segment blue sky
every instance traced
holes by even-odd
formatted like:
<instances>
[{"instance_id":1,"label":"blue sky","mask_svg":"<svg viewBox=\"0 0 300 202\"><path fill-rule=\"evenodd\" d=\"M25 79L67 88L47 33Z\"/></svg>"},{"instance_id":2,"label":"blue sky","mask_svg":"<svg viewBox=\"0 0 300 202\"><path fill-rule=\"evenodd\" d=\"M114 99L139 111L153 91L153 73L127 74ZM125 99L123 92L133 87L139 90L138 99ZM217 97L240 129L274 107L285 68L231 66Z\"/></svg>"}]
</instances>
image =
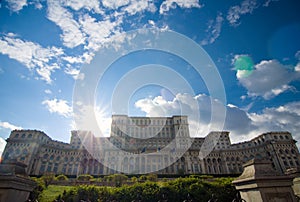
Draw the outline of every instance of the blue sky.
<instances>
[{"instance_id":1,"label":"blue sky","mask_svg":"<svg viewBox=\"0 0 300 202\"><path fill-rule=\"evenodd\" d=\"M153 50L144 50L133 52L121 57L110 66L99 81L95 94L95 112L103 131L108 131L111 113L127 113L133 116L168 116L181 113L201 114L198 119L191 115L189 121L191 125L206 126L211 119L212 105L217 110L227 109L223 129L230 131L233 142L248 140L264 132L273 131L290 131L296 140L300 141L300 92L300 3L296 0L246 0L242 1L178 0L145 1L131 0L75 0L71 1L7 0L0 3L0 122L0 140L2 149L12 129L36 129L44 131L53 139L68 142L70 137L70 131L76 128L73 109L73 94L76 83L90 79L80 70L89 66L107 45L123 45L120 39L125 33L139 29L151 29L176 32L190 39L207 53L207 57L213 61L219 76L216 80L220 80L224 86L226 100L219 100L213 97L204 78L185 60L168 52ZM160 81L166 80L170 88L153 82L143 83L146 78L152 78L151 74L159 76ZM121 90L123 86L129 86L134 80L139 86L127 93ZM193 93L182 86L187 82ZM104 68L99 60L96 68ZM194 50L190 50L185 54L192 54ZM170 41L176 45L177 41Z\"/></svg>"}]
</instances>

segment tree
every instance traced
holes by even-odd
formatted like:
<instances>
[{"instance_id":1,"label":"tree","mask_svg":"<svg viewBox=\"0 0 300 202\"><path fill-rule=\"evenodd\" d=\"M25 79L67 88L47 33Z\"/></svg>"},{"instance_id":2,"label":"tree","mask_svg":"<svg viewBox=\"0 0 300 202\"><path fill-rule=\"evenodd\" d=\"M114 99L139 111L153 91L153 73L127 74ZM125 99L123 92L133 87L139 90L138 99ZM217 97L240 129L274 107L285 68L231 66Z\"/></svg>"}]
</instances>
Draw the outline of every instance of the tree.
<instances>
[{"instance_id":1,"label":"tree","mask_svg":"<svg viewBox=\"0 0 300 202\"><path fill-rule=\"evenodd\" d=\"M39 196L45 188L45 183L43 179L41 178L32 177L31 179L35 181L37 184L37 185L34 189L30 194L29 199L32 201L37 201L39 197Z\"/></svg>"},{"instance_id":2,"label":"tree","mask_svg":"<svg viewBox=\"0 0 300 202\"><path fill-rule=\"evenodd\" d=\"M157 175L155 174L150 173L152 174L148 174L146 177L148 181L156 182L157 180Z\"/></svg>"},{"instance_id":3,"label":"tree","mask_svg":"<svg viewBox=\"0 0 300 202\"><path fill-rule=\"evenodd\" d=\"M45 173L41 178L44 182L45 184L46 189L54 180L55 178L55 174L53 173Z\"/></svg>"},{"instance_id":4,"label":"tree","mask_svg":"<svg viewBox=\"0 0 300 202\"><path fill-rule=\"evenodd\" d=\"M111 175L112 182L114 182L116 187L120 187L126 180L127 182L128 177L126 175L122 174L113 174L115 175Z\"/></svg>"}]
</instances>

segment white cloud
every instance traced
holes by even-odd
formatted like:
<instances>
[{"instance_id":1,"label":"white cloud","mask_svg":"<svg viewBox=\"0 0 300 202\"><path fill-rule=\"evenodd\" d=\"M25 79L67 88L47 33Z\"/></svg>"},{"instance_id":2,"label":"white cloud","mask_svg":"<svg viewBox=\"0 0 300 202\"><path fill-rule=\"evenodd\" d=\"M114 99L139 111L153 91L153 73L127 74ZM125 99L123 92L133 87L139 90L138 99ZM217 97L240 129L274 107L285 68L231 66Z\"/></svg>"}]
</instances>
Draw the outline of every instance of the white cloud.
<instances>
[{"instance_id":1,"label":"white cloud","mask_svg":"<svg viewBox=\"0 0 300 202\"><path fill-rule=\"evenodd\" d=\"M50 89L46 89L44 92L47 94L52 94L52 91Z\"/></svg>"},{"instance_id":2,"label":"white cloud","mask_svg":"<svg viewBox=\"0 0 300 202\"><path fill-rule=\"evenodd\" d=\"M300 134L297 133L300 129L300 102L293 102L277 107L264 109L261 113L249 113L234 105L230 104L226 105L226 117L223 129L229 131L231 135L232 142L239 142L249 140L263 133L271 131L290 131L296 140L300 140ZM218 113L218 107L220 107L221 103L215 100L211 100L209 96L202 94L193 97L193 96L186 94L177 94L175 99L171 101L166 100L160 96L152 98L147 98L139 100L135 103L137 108L146 113L147 116L169 116L181 114L188 115L190 128L190 132L191 136L195 136L196 126L205 127L209 125L222 125L218 123L212 124L211 121L211 109L212 103L217 108ZM198 111L199 109L200 118L193 116L193 113L182 113L181 109L186 112L198 109L195 104L199 106ZM200 134L200 136L204 136L207 134ZM214 131L214 128L210 129Z\"/></svg>"},{"instance_id":3,"label":"white cloud","mask_svg":"<svg viewBox=\"0 0 300 202\"><path fill-rule=\"evenodd\" d=\"M14 130L18 130L22 129L22 127L14 125L8 122L2 121L0 121L0 130L7 131L7 130L11 131ZM1 164L1 160L2 152L3 152L6 145L6 141L1 137L0 138L0 162Z\"/></svg>"},{"instance_id":4,"label":"white cloud","mask_svg":"<svg viewBox=\"0 0 300 202\"><path fill-rule=\"evenodd\" d=\"M16 126L8 122L4 122L0 121L0 128L5 129L13 130L17 129L19 129L17 130L22 129L22 127Z\"/></svg>"},{"instance_id":5,"label":"white cloud","mask_svg":"<svg viewBox=\"0 0 300 202\"><path fill-rule=\"evenodd\" d=\"M200 5L198 0L165 0L161 5L159 10L160 14L163 14L168 11L172 9L176 8L176 6L178 6L182 8L200 8L203 6L201 5Z\"/></svg>"},{"instance_id":6,"label":"white cloud","mask_svg":"<svg viewBox=\"0 0 300 202\"><path fill-rule=\"evenodd\" d=\"M29 5L34 5L36 9L41 9L43 7L40 1L41 0L26 1L28 0L6 0L8 4L8 9L9 7L10 11L14 12L18 12L24 8L25 7Z\"/></svg>"},{"instance_id":7,"label":"white cloud","mask_svg":"<svg viewBox=\"0 0 300 202\"><path fill-rule=\"evenodd\" d=\"M232 105L225 106L220 102L216 100L210 98L209 96L202 94L196 96L192 96L188 94L177 94L175 98L171 101L166 101L163 97L159 96L152 98L147 98L139 100L134 105L142 111L145 112L147 116L161 116L184 115L188 115L190 126L190 133L192 137L197 135L204 136L210 131L215 130L228 130L235 134L241 134L241 132L245 133L249 131L253 128L251 121L246 112ZM214 108L214 115L212 115L212 110L211 106L215 107ZM222 115L221 112L227 113ZM200 113L194 113L198 111Z\"/></svg>"},{"instance_id":8,"label":"white cloud","mask_svg":"<svg viewBox=\"0 0 300 202\"><path fill-rule=\"evenodd\" d=\"M11 11L16 12L20 11L25 6L27 6L27 0L7 0L8 6Z\"/></svg>"},{"instance_id":9,"label":"white cloud","mask_svg":"<svg viewBox=\"0 0 300 202\"><path fill-rule=\"evenodd\" d=\"M54 47L50 47L44 48L37 44L29 41L25 41L17 38L12 32L0 38L0 53L8 55L12 59L14 59L21 63L31 70L35 69L40 78L48 83L51 83L51 73L55 71L55 69L59 69L59 66L55 63L52 62L52 60L63 54L63 50L59 48Z\"/></svg>"},{"instance_id":10,"label":"white cloud","mask_svg":"<svg viewBox=\"0 0 300 202\"><path fill-rule=\"evenodd\" d=\"M66 100L57 99L54 99L50 100L45 100L41 103L46 106L46 107L50 113L56 113L62 116L66 117L70 117L72 114L72 108Z\"/></svg>"},{"instance_id":11,"label":"white cloud","mask_svg":"<svg viewBox=\"0 0 300 202\"><path fill-rule=\"evenodd\" d=\"M61 58L71 64L77 64L75 63L80 64L89 64L93 58L94 54L89 52L86 52L81 55L79 56L65 56Z\"/></svg>"},{"instance_id":12,"label":"white cloud","mask_svg":"<svg viewBox=\"0 0 300 202\"><path fill-rule=\"evenodd\" d=\"M271 3L272 2L276 2L280 0L266 0L266 1L263 5L264 7L268 7Z\"/></svg>"},{"instance_id":13,"label":"white cloud","mask_svg":"<svg viewBox=\"0 0 300 202\"><path fill-rule=\"evenodd\" d=\"M102 3L104 7L111 9L117 9L124 6L129 4L130 0L103 0Z\"/></svg>"},{"instance_id":14,"label":"white cloud","mask_svg":"<svg viewBox=\"0 0 300 202\"><path fill-rule=\"evenodd\" d=\"M300 62L300 50L298 50L295 55L295 58L299 60Z\"/></svg>"},{"instance_id":15,"label":"white cloud","mask_svg":"<svg viewBox=\"0 0 300 202\"><path fill-rule=\"evenodd\" d=\"M103 14L103 12L100 8L100 1L96 0L68 0L66 1L62 1L62 3L63 5L71 8L76 11L79 11L81 9L87 9L89 11L93 11L100 14Z\"/></svg>"},{"instance_id":16,"label":"white cloud","mask_svg":"<svg viewBox=\"0 0 300 202\"><path fill-rule=\"evenodd\" d=\"M296 64L298 65L295 66L295 71L300 72L300 62Z\"/></svg>"},{"instance_id":17,"label":"white cloud","mask_svg":"<svg viewBox=\"0 0 300 202\"><path fill-rule=\"evenodd\" d=\"M235 25L235 26L239 24L239 20L241 16L249 13L251 14L255 8L256 9L258 6L256 0L245 0L239 5L238 5L230 7L230 8L227 15L227 19L231 25Z\"/></svg>"},{"instance_id":18,"label":"white cloud","mask_svg":"<svg viewBox=\"0 0 300 202\"><path fill-rule=\"evenodd\" d=\"M120 33L120 29L119 25L123 22L120 18L115 21L111 21L110 19L99 21L96 19L87 14L83 15L85 16L80 17L79 22L82 27L82 29L86 35L87 37L87 44L85 47L86 49L95 51L99 49L104 43L109 42L110 42L113 36L119 33Z\"/></svg>"},{"instance_id":19,"label":"white cloud","mask_svg":"<svg viewBox=\"0 0 300 202\"><path fill-rule=\"evenodd\" d=\"M1 162L1 157L6 145L6 141L1 137L0 138L0 164Z\"/></svg>"},{"instance_id":20,"label":"white cloud","mask_svg":"<svg viewBox=\"0 0 300 202\"><path fill-rule=\"evenodd\" d=\"M62 40L64 45L69 48L73 48L82 44L84 44L85 38L84 34L80 31L80 26L77 21L73 19L73 16L71 12L70 12L60 4L60 1L58 1L48 0L48 16L47 14L48 19L52 21L58 26L59 26L63 33L61 35Z\"/></svg>"},{"instance_id":21,"label":"white cloud","mask_svg":"<svg viewBox=\"0 0 300 202\"><path fill-rule=\"evenodd\" d=\"M157 10L153 2L151 1L130 0L129 0L103 0L102 2L103 6L110 9L117 10L119 9L123 11L121 12L126 12L130 15L134 15L137 13L147 10L151 12L155 12Z\"/></svg>"},{"instance_id":22,"label":"white cloud","mask_svg":"<svg viewBox=\"0 0 300 202\"><path fill-rule=\"evenodd\" d=\"M37 0L33 2L36 9L40 9L39 10L43 8L43 6L39 0ZM41 1L42 1L43 0L41 0Z\"/></svg>"},{"instance_id":23,"label":"white cloud","mask_svg":"<svg viewBox=\"0 0 300 202\"><path fill-rule=\"evenodd\" d=\"M76 79L80 79L83 80L84 78L84 74L79 72L81 71L80 70L72 67L71 66L67 66L67 67L64 71L66 74L71 75L76 81Z\"/></svg>"},{"instance_id":24,"label":"white cloud","mask_svg":"<svg viewBox=\"0 0 300 202\"><path fill-rule=\"evenodd\" d=\"M254 132L258 133L261 133L269 131L287 131L291 132L293 136L298 142L298 146L300 146L299 144L300 136L299 132L300 130L300 122L299 124L300 116L300 103L299 101L297 102L293 102L277 107L270 108L266 108L261 112L263 113L252 113L248 115L251 119L253 124L257 127L257 131Z\"/></svg>"},{"instance_id":25,"label":"white cloud","mask_svg":"<svg viewBox=\"0 0 300 202\"><path fill-rule=\"evenodd\" d=\"M248 96L261 96L265 99L270 99L288 90L293 89L293 87L288 85L291 82L300 78L300 72L294 70L296 69L289 66L286 66L282 64L275 60L271 60L267 61L262 61L255 66L251 74L244 78L241 70L237 70L237 75L236 73L237 78L242 85L248 90Z\"/></svg>"},{"instance_id":26,"label":"white cloud","mask_svg":"<svg viewBox=\"0 0 300 202\"><path fill-rule=\"evenodd\" d=\"M105 111L105 107L101 107L97 106L97 107L89 105L84 105L80 102L75 102L74 105L74 122L72 122L72 126L75 130L92 131L92 133L99 137L100 136L109 136L110 134L111 122L111 115L108 115Z\"/></svg>"},{"instance_id":27,"label":"white cloud","mask_svg":"<svg viewBox=\"0 0 300 202\"><path fill-rule=\"evenodd\" d=\"M134 14L139 13L145 11L155 12L157 9L153 2L149 1L133 0L130 1L132 2L123 9L123 10L129 14L130 15L136 15Z\"/></svg>"},{"instance_id":28,"label":"white cloud","mask_svg":"<svg viewBox=\"0 0 300 202\"><path fill-rule=\"evenodd\" d=\"M201 45L204 45L211 44L220 36L222 25L224 18L223 19L222 14L220 14L215 18L217 19L209 21L208 28L206 29L207 37L203 40L201 41Z\"/></svg>"}]
</instances>

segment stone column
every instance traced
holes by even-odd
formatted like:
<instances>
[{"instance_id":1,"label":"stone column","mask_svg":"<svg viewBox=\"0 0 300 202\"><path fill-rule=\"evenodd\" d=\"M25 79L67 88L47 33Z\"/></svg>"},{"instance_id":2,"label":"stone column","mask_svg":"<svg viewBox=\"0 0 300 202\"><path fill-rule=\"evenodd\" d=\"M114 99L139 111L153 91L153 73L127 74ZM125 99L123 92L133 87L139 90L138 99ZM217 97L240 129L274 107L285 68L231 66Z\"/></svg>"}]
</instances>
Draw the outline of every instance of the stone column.
<instances>
[{"instance_id":1,"label":"stone column","mask_svg":"<svg viewBox=\"0 0 300 202\"><path fill-rule=\"evenodd\" d=\"M295 167L297 168L292 168L287 170L285 173L293 178L293 185L292 187L294 191L294 193L298 198L299 200L300 198L300 167Z\"/></svg>"},{"instance_id":2,"label":"stone column","mask_svg":"<svg viewBox=\"0 0 300 202\"><path fill-rule=\"evenodd\" d=\"M9 161L10 162L5 162L1 164L0 165L0 201L18 201L22 202L27 200L29 196L31 191L35 188L36 184L35 181L31 180L27 175L25 171L26 165L21 163Z\"/></svg>"},{"instance_id":3,"label":"stone column","mask_svg":"<svg viewBox=\"0 0 300 202\"><path fill-rule=\"evenodd\" d=\"M287 202L285 201L293 202L297 201L294 194L292 187L293 183L293 177L280 173L273 168L271 162L266 160L257 160L253 159L243 165L244 169L242 174L236 180L232 181L236 188L240 193L242 198L248 202Z\"/></svg>"}]
</instances>

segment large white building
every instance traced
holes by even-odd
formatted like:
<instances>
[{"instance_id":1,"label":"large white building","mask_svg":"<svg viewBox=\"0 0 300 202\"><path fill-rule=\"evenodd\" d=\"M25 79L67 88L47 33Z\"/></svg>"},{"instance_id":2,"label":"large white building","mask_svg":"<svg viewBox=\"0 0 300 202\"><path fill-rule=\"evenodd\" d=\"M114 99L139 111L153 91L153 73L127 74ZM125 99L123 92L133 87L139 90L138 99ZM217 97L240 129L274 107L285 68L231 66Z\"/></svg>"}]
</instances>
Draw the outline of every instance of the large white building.
<instances>
[{"instance_id":1,"label":"large white building","mask_svg":"<svg viewBox=\"0 0 300 202\"><path fill-rule=\"evenodd\" d=\"M187 116L160 117L130 117L123 115L113 115L112 120L110 137L98 137L89 132L79 131L72 131L70 144L53 140L43 132L35 130L15 130L11 133L2 156L2 161L15 160L27 164L27 172L31 175L41 175L46 172L69 175L89 174L94 175L105 175L118 172L135 174L153 172L160 174L239 174L243 171L242 164L249 160L254 158L271 160L275 169L281 172L285 172L289 168L300 166L300 158L298 149L292 136L289 132L269 132L261 135L249 141L236 144L231 144L228 131L212 132L205 138L195 138L190 136Z\"/></svg>"}]
</instances>

